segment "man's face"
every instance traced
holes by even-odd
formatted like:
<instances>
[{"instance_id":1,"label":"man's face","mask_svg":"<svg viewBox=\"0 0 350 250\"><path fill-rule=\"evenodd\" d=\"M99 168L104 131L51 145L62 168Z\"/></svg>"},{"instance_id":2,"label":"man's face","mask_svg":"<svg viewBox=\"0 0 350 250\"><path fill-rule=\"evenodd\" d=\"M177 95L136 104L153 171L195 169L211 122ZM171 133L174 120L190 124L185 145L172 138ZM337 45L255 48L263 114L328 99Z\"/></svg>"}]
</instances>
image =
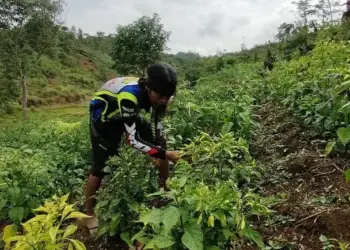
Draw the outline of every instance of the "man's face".
<instances>
[{"instance_id":1,"label":"man's face","mask_svg":"<svg viewBox=\"0 0 350 250\"><path fill-rule=\"evenodd\" d=\"M169 98L170 97L163 96L156 92L152 90L148 89L148 95L151 103L153 107L155 107L166 104L168 102Z\"/></svg>"}]
</instances>

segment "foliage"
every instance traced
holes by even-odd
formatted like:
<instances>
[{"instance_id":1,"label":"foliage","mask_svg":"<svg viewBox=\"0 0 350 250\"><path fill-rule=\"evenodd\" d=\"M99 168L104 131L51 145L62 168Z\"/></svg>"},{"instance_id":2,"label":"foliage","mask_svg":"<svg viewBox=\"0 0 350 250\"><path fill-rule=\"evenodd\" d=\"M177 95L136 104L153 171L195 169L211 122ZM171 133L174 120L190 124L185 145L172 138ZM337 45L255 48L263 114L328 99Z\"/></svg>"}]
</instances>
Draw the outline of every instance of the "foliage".
<instances>
[{"instance_id":1,"label":"foliage","mask_svg":"<svg viewBox=\"0 0 350 250\"><path fill-rule=\"evenodd\" d=\"M149 64L153 63L161 59L161 52L163 52L170 34L168 31L163 30L163 26L160 22L160 18L156 13L151 17L144 16L131 24L124 26L119 26L117 30L117 34L114 42L112 54L111 54L114 61L116 70L121 74L132 74L145 75L145 70Z\"/></svg>"},{"instance_id":2,"label":"foliage","mask_svg":"<svg viewBox=\"0 0 350 250\"><path fill-rule=\"evenodd\" d=\"M319 238L319 239L323 244L322 250L327 250L336 249L335 245L333 245L333 243L337 243L340 250L348 250L350 247L350 243L340 241L336 239L330 239L325 236L326 235L321 235Z\"/></svg>"},{"instance_id":3,"label":"foliage","mask_svg":"<svg viewBox=\"0 0 350 250\"><path fill-rule=\"evenodd\" d=\"M4 77L7 79L15 79L20 83L22 91L22 96L23 118L26 119L27 99L27 78L43 53L52 53L51 49L56 45L57 26L55 24L55 18L62 10L61 5L61 1L31 1L27 2L15 1L10 1L6 0L1 2L0 6L0 10L2 14L1 23L5 28L0 30L0 62L4 68Z\"/></svg>"},{"instance_id":4,"label":"foliage","mask_svg":"<svg viewBox=\"0 0 350 250\"><path fill-rule=\"evenodd\" d=\"M148 249L161 249L165 248L178 249L205 249L239 243L239 238L243 237L254 242L262 249L263 243L259 234L252 229L249 223L250 217L254 215L268 216L272 213L267 207L273 201L269 198L263 198L249 189L242 188L244 183L255 184L259 177L259 172L255 169L245 141L241 139L236 141L231 134L226 134L212 138L206 133L184 148L184 152L191 157L190 164L185 161L181 161L175 166L173 177L167 181L171 191L167 192L162 191L154 193L159 187L155 180L151 165L147 167L146 159L137 155L134 151L122 150L120 157L110 159L108 170L118 166L108 179L107 185L99 195L99 201L97 205L97 213L101 221L99 235L106 234L113 235L122 233L122 239L130 245L136 240L145 244ZM156 200L166 202L164 207L151 210L151 206L158 206ZM218 173L221 166L222 174ZM250 169L249 164L253 165Z\"/></svg>"},{"instance_id":5,"label":"foliage","mask_svg":"<svg viewBox=\"0 0 350 250\"><path fill-rule=\"evenodd\" d=\"M21 85L25 79L27 94L27 107L34 106L80 101L85 98L80 95L82 92L90 94L100 84L115 76L112 67L113 62L108 54L111 50L113 37L112 35L105 36L99 32L97 36L90 35L78 39L76 33L57 23L54 17L56 12L51 11L61 11L61 1L31 1L25 4L20 1L2 1L0 7L6 15L1 15L0 22L8 28L0 30L1 55L0 70L0 96L2 100L0 107L0 112L12 113L16 104L21 102L18 98L23 97ZM60 88L68 86L74 91L67 93L61 92ZM21 78L20 70L25 77ZM21 23L15 21L21 19ZM11 18L6 17L11 14ZM68 95L74 93L74 96ZM21 67L17 67L19 63Z\"/></svg>"},{"instance_id":6,"label":"foliage","mask_svg":"<svg viewBox=\"0 0 350 250\"><path fill-rule=\"evenodd\" d=\"M127 231L132 232L137 228L137 223L133 222L137 220L141 203L146 201L146 193L151 193L158 189L159 187L155 177L155 169L143 155L139 155L135 150L123 147L120 156L111 158L108 162L108 166L106 171L110 173L105 180L107 184L105 188L101 191L98 197L99 201L96 206L96 214L99 216L100 224L98 235L107 234L111 235Z\"/></svg>"},{"instance_id":7,"label":"foliage","mask_svg":"<svg viewBox=\"0 0 350 250\"><path fill-rule=\"evenodd\" d=\"M277 64L275 69L270 75L268 80L271 88L275 95L283 99L283 103L296 110L299 116L304 120L305 124L315 127L319 132L324 133L328 131L335 133L338 129L338 134L343 142L347 143L346 129L341 127L347 127L349 122L347 104L348 101L347 90L349 75L348 67L349 67L348 55L350 52L347 42L339 41L341 42L319 40L312 53L304 57L294 59L289 63L282 62Z\"/></svg>"},{"instance_id":8,"label":"foliage","mask_svg":"<svg viewBox=\"0 0 350 250\"><path fill-rule=\"evenodd\" d=\"M25 250L56 249L71 249L82 250L86 249L83 243L70 237L72 235L76 232L77 226L73 224L66 224L73 219L77 219L88 218L88 216L74 210L74 206L66 203L69 195L66 195L60 198L54 196L52 202L46 201L44 205L33 210L38 214L35 217L22 224L25 231L25 233L17 232L17 226L13 224L5 227L4 232L3 239L6 244L4 249L21 249Z\"/></svg>"},{"instance_id":9,"label":"foliage","mask_svg":"<svg viewBox=\"0 0 350 250\"><path fill-rule=\"evenodd\" d=\"M216 184L208 186L201 182L197 182L187 171L192 171L190 166L184 162L180 162L174 177L168 181L171 191L162 193L160 192L153 194L170 199L170 203L166 206L160 209L147 209L141 213L139 221L143 223L144 227L131 240L137 240L145 244L147 248L153 249L171 247L171 249L184 249L185 246L189 249L211 249L212 247L227 246L234 242L238 241L238 237L244 237L254 242L261 248L264 246L259 234L251 229L248 222L251 215L270 215L270 210L264 205L264 199L255 194L251 193L242 194L232 182L217 182ZM160 245L163 241L167 242L167 246Z\"/></svg>"},{"instance_id":10,"label":"foliage","mask_svg":"<svg viewBox=\"0 0 350 250\"><path fill-rule=\"evenodd\" d=\"M218 137L211 137L207 134L202 132L201 137L194 138L192 142L183 148L183 157L190 156L190 160L194 169L193 180L213 184L218 182L232 180L236 182L240 187L245 184L253 182L261 177L259 171L256 167L254 162L249 153L248 142L241 138L237 139L234 138L232 133L223 134Z\"/></svg>"},{"instance_id":11,"label":"foliage","mask_svg":"<svg viewBox=\"0 0 350 250\"><path fill-rule=\"evenodd\" d=\"M1 219L10 219L18 224L24 219L31 215L31 211L44 200L50 197L54 194L61 195L70 191L73 197L79 201L82 194L82 186L86 177L89 162L88 153L88 149L87 128L79 123L65 123L58 121L54 121L43 125L39 125L34 123L23 126L16 126L5 130L0 133L1 148L0 165L0 213ZM47 133L48 129L51 129L51 133Z\"/></svg>"}]
</instances>

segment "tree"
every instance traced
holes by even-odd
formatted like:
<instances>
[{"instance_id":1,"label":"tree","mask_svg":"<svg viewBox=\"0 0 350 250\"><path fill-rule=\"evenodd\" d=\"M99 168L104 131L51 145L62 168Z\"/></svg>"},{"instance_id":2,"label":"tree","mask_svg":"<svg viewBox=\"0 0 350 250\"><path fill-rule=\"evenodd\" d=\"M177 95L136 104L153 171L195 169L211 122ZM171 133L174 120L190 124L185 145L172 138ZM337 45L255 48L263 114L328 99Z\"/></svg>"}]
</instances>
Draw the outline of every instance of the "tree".
<instances>
[{"instance_id":1,"label":"tree","mask_svg":"<svg viewBox=\"0 0 350 250\"><path fill-rule=\"evenodd\" d=\"M149 64L151 64L161 59L162 52L166 49L166 44L170 36L170 32L164 30L163 26L160 22L160 18L156 13L151 17L144 16L131 24L124 26L119 26L117 29L117 33L114 39L113 49L111 55L115 63L114 67L120 74L134 74L145 75L145 70Z\"/></svg>"},{"instance_id":2,"label":"tree","mask_svg":"<svg viewBox=\"0 0 350 250\"><path fill-rule=\"evenodd\" d=\"M276 38L280 41L284 41L290 38L291 34L294 29L294 24L282 23L278 28L278 35L277 33Z\"/></svg>"},{"instance_id":3,"label":"tree","mask_svg":"<svg viewBox=\"0 0 350 250\"><path fill-rule=\"evenodd\" d=\"M45 53L49 53L51 49L56 46L56 35L59 27L55 23L56 17L62 10L62 0L33 0L29 1L13 0L2 0L0 3L0 22L3 28L0 31L0 63L4 69L3 76L7 82L11 82L11 85L20 85L22 97L22 101L23 119L26 120L27 116L27 99L28 91L27 80L32 70L35 69L40 57Z\"/></svg>"},{"instance_id":4,"label":"tree","mask_svg":"<svg viewBox=\"0 0 350 250\"><path fill-rule=\"evenodd\" d=\"M79 40L82 40L83 38L83 33L82 29L79 28L78 30L78 34L77 35Z\"/></svg>"},{"instance_id":5,"label":"tree","mask_svg":"<svg viewBox=\"0 0 350 250\"><path fill-rule=\"evenodd\" d=\"M75 36L77 34L76 27L74 26L72 26L70 32L74 34Z\"/></svg>"},{"instance_id":6,"label":"tree","mask_svg":"<svg viewBox=\"0 0 350 250\"><path fill-rule=\"evenodd\" d=\"M300 0L296 2L295 1L291 2L297 6L298 15L302 18L304 25L308 25L309 17L315 14L315 10L312 5L311 2L311 0Z\"/></svg>"},{"instance_id":7,"label":"tree","mask_svg":"<svg viewBox=\"0 0 350 250\"><path fill-rule=\"evenodd\" d=\"M335 14L339 14L341 11L340 5L339 1L327 0L319 0L319 2L314 6L316 15L322 20L322 24L323 24L327 21L329 21L333 22Z\"/></svg>"}]
</instances>

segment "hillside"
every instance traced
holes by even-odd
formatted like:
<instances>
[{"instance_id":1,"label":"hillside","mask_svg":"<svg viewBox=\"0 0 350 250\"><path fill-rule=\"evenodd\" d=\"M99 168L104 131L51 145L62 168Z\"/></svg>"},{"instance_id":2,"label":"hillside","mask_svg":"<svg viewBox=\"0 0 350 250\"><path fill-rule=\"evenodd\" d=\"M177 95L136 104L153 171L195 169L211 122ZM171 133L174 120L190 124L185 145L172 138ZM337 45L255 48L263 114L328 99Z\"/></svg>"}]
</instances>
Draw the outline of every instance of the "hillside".
<instances>
[{"instance_id":1,"label":"hillside","mask_svg":"<svg viewBox=\"0 0 350 250\"><path fill-rule=\"evenodd\" d=\"M29 96L28 105L38 106L39 105L65 103L77 102L91 96L92 92L103 82L115 76L115 72L111 69L112 61L108 54L97 49L92 48L81 43L77 42L76 44L69 53L60 58L51 58L47 56L43 56L40 61L40 69L35 76L31 79L32 87L29 91Z\"/></svg>"},{"instance_id":2,"label":"hillside","mask_svg":"<svg viewBox=\"0 0 350 250\"><path fill-rule=\"evenodd\" d=\"M35 76L32 77L29 82L29 91L28 106L36 106L77 102L83 100L91 96L93 90L95 90L97 86L110 77L114 76L114 72L110 70L111 62L108 56L82 46L81 46L74 49L70 55L62 59L54 59L44 56L40 59L40 69Z\"/></svg>"},{"instance_id":3,"label":"hillside","mask_svg":"<svg viewBox=\"0 0 350 250\"><path fill-rule=\"evenodd\" d=\"M82 31L76 32L74 27L70 29L61 25L59 28L56 42L52 48L40 56L38 60L30 69L27 80L28 96L27 107L34 107L73 103L77 103L85 100L91 97L93 91L105 81L115 76L116 72L112 68L113 62L109 55L111 48L112 36L103 36L82 34ZM0 105L0 111L8 113L13 111L13 108L20 109L21 101L21 96L20 86L11 74L7 75L0 67L0 94L4 100ZM30 58L30 55L23 54L23 56Z\"/></svg>"}]
</instances>

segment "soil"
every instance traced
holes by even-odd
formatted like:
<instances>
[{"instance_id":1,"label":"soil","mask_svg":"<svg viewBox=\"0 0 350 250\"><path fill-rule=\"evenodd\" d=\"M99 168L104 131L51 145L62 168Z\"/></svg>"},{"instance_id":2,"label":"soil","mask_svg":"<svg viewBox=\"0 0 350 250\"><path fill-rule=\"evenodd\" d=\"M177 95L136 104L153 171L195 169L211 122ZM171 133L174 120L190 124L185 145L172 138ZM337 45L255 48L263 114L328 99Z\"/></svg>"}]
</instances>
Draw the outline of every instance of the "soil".
<instances>
[{"instance_id":1,"label":"soil","mask_svg":"<svg viewBox=\"0 0 350 250\"><path fill-rule=\"evenodd\" d=\"M322 242L318 239L322 234L329 238L335 238L342 241L350 242L350 235L349 184L346 184L343 171L350 167L350 160L343 156L333 153L330 158L323 155L327 142L300 124L298 120L283 106L275 103L268 103L256 108L254 112L256 118L260 125L256 130L251 149L254 158L267 169L266 179L262 186L263 194L268 195L284 194L287 198L281 203L273 208L281 219L271 226L265 226L262 222L258 227L266 242L281 237L295 243L295 249L322 249Z\"/></svg>"},{"instance_id":2,"label":"soil","mask_svg":"<svg viewBox=\"0 0 350 250\"><path fill-rule=\"evenodd\" d=\"M77 239L81 241L85 244L87 250L128 250L129 248L121 238L117 236L111 237L106 237L96 238L90 234L89 230L83 225L80 225L78 229L77 235L76 239Z\"/></svg>"}]
</instances>

